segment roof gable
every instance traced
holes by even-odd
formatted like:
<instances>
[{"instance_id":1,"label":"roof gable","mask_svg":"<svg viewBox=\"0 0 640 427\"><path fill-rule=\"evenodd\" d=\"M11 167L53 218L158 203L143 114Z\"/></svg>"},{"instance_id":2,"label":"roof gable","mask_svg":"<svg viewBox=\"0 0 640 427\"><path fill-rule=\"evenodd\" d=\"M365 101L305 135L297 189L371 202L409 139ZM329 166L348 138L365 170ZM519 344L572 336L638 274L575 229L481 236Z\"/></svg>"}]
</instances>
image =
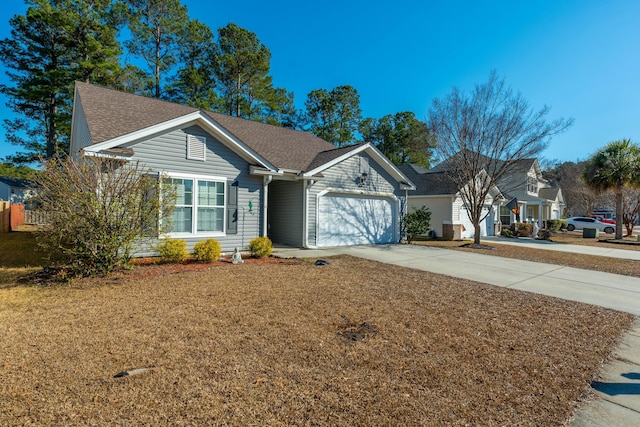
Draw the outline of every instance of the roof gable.
<instances>
[{"instance_id":1,"label":"roof gable","mask_svg":"<svg viewBox=\"0 0 640 427\"><path fill-rule=\"evenodd\" d=\"M339 148L319 153L311 164L312 167L302 175L305 177L312 177L333 166L353 156L363 152L367 154L382 167L398 182L405 186L400 189L414 190L416 185L396 166L392 163L377 149L369 143L363 143L345 147Z\"/></svg>"}]
</instances>

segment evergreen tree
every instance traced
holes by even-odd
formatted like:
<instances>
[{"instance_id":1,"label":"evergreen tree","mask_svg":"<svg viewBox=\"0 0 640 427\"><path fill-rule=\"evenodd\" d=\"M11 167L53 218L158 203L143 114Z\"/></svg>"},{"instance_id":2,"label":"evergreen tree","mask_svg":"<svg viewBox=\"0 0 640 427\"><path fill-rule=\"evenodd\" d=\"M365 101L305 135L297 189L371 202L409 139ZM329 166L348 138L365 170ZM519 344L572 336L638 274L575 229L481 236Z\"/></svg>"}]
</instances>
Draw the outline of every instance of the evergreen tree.
<instances>
[{"instance_id":1,"label":"evergreen tree","mask_svg":"<svg viewBox=\"0 0 640 427\"><path fill-rule=\"evenodd\" d=\"M128 20L132 38L124 43L129 52L142 58L146 63L155 82L154 87L154 98L162 98L162 86L169 80L167 75L178 60L178 52L184 36L188 22L187 8L178 0L126 0L129 7L129 16Z\"/></svg>"},{"instance_id":2,"label":"evergreen tree","mask_svg":"<svg viewBox=\"0 0 640 427\"><path fill-rule=\"evenodd\" d=\"M305 104L306 109L305 116L306 126L309 131L319 137L339 147L344 146L354 141L361 119L361 110L359 104L359 95L356 89L348 85L336 87L330 91L323 89L314 90L308 94Z\"/></svg>"},{"instance_id":3,"label":"evergreen tree","mask_svg":"<svg viewBox=\"0 0 640 427\"><path fill-rule=\"evenodd\" d=\"M170 99L176 102L187 104L196 107L211 110L216 109L220 102L216 93L215 70L218 50L214 40L214 34L208 26L196 20L190 20L186 27L180 51L179 58L180 67L168 90Z\"/></svg>"},{"instance_id":4,"label":"evergreen tree","mask_svg":"<svg viewBox=\"0 0 640 427\"><path fill-rule=\"evenodd\" d=\"M360 123L360 132L363 137L364 141L372 143L395 164L412 163L426 168L430 167L431 151L434 145L434 140L429 131L427 124L417 119L413 112L400 112L393 115L389 114L379 119L366 118Z\"/></svg>"},{"instance_id":5,"label":"evergreen tree","mask_svg":"<svg viewBox=\"0 0 640 427\"><path fill-rule=\"evenodd\" d=\"M24 16L16 15L10 21L11 37L0 41L0 59L9 70L7 74L13 85L0 85L0 91L9 98L7 105L18 117L4 122L8 142L14 145L23 146L25 151L9 157L10 162L27 163L37 161L40 156L50 158L59 153L68 153L73 83L76 79L106 83L117 73L119 47L116 37L116 21L112 13L112 2L104 0L27 0L29 7Z\"/></svg>"},{"instance_id":6,"label":"evergreen tree","mask_svg":"<svg viewBox=\"0 0 640 427\"><path fill-rule=\"evenodd\" d=\"M640 147L629 139L618 141L611 142L591 156L584 170L583 177L587 186L599 193L613 190L615 195L616 217L616 239L622 239L623 213L623 197L625 188L640 188Z\"/></svg>"},{"instance_id":7,"label":"evergreen tree","mask_svg":"<svg viewBox=\"0 0 640 427\"><path fill-rule=\"evenodd\" d=\"M234 116L276 124L283 124L291 126L295 112L293 105L293 94L281 88L274 88L272 78L269 74L271 54L268 48L262 44L255 34L233 23L218 29L218 43L219 53L216 70L218 89L221 100L220 111Z\"/></svg>"}]
</instances>

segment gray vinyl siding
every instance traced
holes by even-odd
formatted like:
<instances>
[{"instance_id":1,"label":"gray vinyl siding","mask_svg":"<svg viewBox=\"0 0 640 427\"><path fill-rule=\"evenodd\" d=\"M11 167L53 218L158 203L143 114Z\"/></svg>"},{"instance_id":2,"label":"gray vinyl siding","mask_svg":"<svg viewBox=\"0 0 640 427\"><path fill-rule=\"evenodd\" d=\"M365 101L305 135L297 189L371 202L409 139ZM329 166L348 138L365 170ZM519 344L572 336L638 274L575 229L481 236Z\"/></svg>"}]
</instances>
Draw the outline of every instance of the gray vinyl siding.
<instances>
[{"instance_id":1,"label":"gray vinyl siding","mask_svg":"<svg viewBox=\"0 0 640 427\"><path fill-rule=\"evenodd\" d=\"M302 238L303 234L303 181L277 181L273 180L269 186L268 195L269 200L268 207L268 235L273 242L298 247L303 246Z\"/></svg>"},{"instance_id":2,"label":"gray vinyl siding","mask_svg":"<svg viewBox=\"0 0 640 427\"><path fill-rule=\"evenodd\" d=\"M72 157L77 156L80 150L85 147L91 145L91 139L88 126L80 100L77 97L73 113L73 126L71 132L71 136L70 153Z\"/></svg>"},{"instance_id":3,"label":"gray vinyl siding","mask_svg":"<svg viewBox=\"0 0 640 427\"><path fill-rule=\"evenodd\" d=\"M308 204L309 208L308 215L309 220L308 233L308 242L310 246L315 246L317 241L317 195L321 192L330 188L335 189L339 192L345 190L362 192L362 194L371 193L394 193L397 197L405 194L400 194L399 185L395 179L374 160L364 153L353 156L340 163L322 171L323 179L319 180L310 188ZM369 163L369 173L364 186L359 186L360 178L360 157L368 159Z\"/></svg>"},{"instance_id":4,"label":"gray vinyl siding","mask_svg":"<svg viewBox=\"0 0 640 427\"><path fill-rule=\"evenodd\" d=\"M229 234L212 237L220 242L223 252L230 252L237 247L241 249L245 248L250 240L261 235L262 225L262 178L249 175L249 166L247 162L226 146L197 126L191 126L182 129L178 129L129 146L134 150L133 161L138 160L146 167L152 170L169 174L176 173L225 177L230 182L238 181L238 225L237 234ZM187 159L187 134L206 137L206 161ZM178 237L188 242L188 249L192 250L194 243L211 237L202 237L195 234ZM249 212L249 202L253 203L252 208Z\"/></svg>"}]
</instances>

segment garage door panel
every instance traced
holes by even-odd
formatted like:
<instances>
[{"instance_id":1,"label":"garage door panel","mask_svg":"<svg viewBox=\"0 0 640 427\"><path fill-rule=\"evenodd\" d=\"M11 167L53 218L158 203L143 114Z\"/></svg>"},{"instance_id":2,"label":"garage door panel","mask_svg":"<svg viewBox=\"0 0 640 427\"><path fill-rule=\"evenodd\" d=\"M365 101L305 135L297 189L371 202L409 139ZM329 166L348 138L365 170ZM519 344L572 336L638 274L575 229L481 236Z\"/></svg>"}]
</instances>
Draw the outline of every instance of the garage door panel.
<instances>
[{"instance_id":1,"label":"garage door panel","mask_svg":"<svg viewBox=\"0 0 640 427\"><path fill-rule=\"evenodd\" d=\"M460 206L460 223L463 225L464 229L461 234L461 238L473 238L475 234L475 230L468 211L464 206ZM480 233L481 237L486 237L488 234L488 230L493 230L493 220L492 213L489 212L491 208L483 207L481 215L486 217L480 224Z\"/></svg>"},{"instance_id":2,"label":"garage door panel","mask_svg":"<svg viewBox=\"0 0 640 427\"><path fill-rule=\"evenodd\" d=\"M336 246L393 242L395 232L394 203L391 199L375 197L363 197L348 195L329 194L321 197L319 204L319 225L318 246Z\"/></svg>"}]
</instances>

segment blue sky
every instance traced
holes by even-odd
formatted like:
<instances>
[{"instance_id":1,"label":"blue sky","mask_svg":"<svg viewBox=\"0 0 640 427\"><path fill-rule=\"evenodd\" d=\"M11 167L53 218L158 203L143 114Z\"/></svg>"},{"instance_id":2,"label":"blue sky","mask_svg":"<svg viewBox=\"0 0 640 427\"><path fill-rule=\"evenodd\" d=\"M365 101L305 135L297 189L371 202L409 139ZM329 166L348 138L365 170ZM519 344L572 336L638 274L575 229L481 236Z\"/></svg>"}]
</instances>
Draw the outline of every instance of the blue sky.
<instances>
[{"instance_id":1,"label":"blue sky","mask_svg":"<svg viewBox=\"0 0 640 427\"><path fill-rule=\"evenodd\" d=\"M551 108L550 118L573 117L576 123L566 132L554 138L542 157L566 161L582 160L610 141L628 138L640 143L640 24L640 2L632 0L462 1L431 0L386 2L373 0L307 2L276 0L269 1L215 2L208 0L183 0L192 18L197 18L215 30L231 22L253 31L272 52L271 72L275 84L295 93L296 104L301 108L308 92L320 88L330 89L347 83L358 90L364 117L376 117L407 110L424 120L434 97L446 95L454 85L465 91L486 80L493 68L536 109L548 104ZM9 36L8 19L27 10L22 0L4 0L0 13L0 38ZM16 147L6 144L3 128L0 132L0 158L16 151ZM4 106L6 99L0 98L0 119L10 114ZM5 69L0 66L0 83L7 83Z\"/></svg>"}]
</instances>

